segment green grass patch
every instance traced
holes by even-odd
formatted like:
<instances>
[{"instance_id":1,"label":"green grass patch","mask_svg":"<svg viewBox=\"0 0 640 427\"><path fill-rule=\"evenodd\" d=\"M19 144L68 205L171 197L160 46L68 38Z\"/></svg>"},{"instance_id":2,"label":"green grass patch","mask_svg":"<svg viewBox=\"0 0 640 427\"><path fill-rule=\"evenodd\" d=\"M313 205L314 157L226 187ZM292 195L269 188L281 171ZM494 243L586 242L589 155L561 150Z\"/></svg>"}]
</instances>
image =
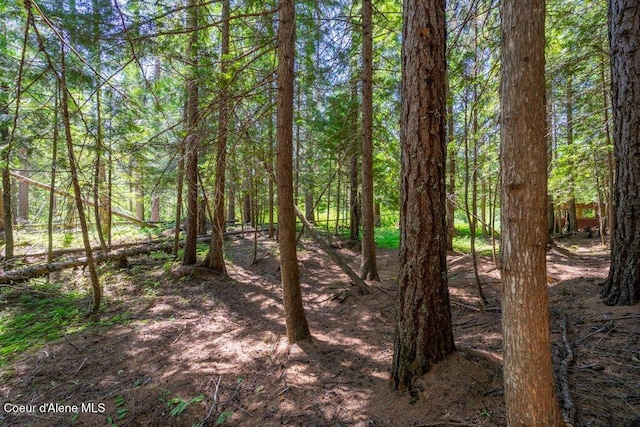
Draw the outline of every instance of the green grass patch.
<instances>
[{"instance_id":1,"label":"green grass patch","mask_svg":"<svg viewBox=\"0 0 640 427\"><path fill-rule=\"evenodd\" d=\"M389 227L381 227L375 229L375 237L376 245L381 248L391 249L395 249L399 248L400 240L400 230L394 226ZM455 251L463 253L471 253L471 238L468 226L467 224L456 224L456 234L453 240L453 247ZM476 253L480 255L488 255L492 253L491 238L483 237L477 232L476 243Z\"/></svg>"},{"instance_id":2,"label":"green grass patch","mask_svg":"<svg viewBox=\"0 0 640 427\"><path fill-rule=\"evenodd\" d=\"M400 238L399 229L395 227L381 227L375 229L375 241L377 246L381 248L391 249L395 249L399 248Z\"/></svg>"},{"instance_id":3,"label":"green grass patch","mask_svg":"<svg viewBox=\"0 0 640 427\"><path fill-rule=\"evenodd\" d=\"M77 332L83 328L83 317L87 310L89 301L86 295L78 292L63 292L50 285L35 285L35 290L41 293L12 290L5 291L3 296L6 300L0 307L0 367L4 366L10 359L29 349L37 348L49 341L57 339L69 333Z\"/></svg>"}]
</instances>

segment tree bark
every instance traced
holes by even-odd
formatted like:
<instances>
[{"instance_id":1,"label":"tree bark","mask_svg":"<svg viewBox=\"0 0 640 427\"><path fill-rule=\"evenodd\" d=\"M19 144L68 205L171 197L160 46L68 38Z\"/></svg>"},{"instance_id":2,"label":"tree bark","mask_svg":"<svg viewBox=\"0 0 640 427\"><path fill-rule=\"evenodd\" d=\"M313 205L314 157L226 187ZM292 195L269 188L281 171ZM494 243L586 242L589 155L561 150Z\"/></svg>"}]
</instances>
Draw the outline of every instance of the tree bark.
<instances>
[{"instance_id":1,"label":"tree bark","mask_svg":"<svg viewBox=\"0 0 640 427\"><path fill-rule=\"evenodd\" d=\"M450 95L448 95L447 110L447 130L448 160L448 176L446 213L447 223L447 250L453 251L453 240L455 233L455 204L456 196L455 192L456 174L456 162L457 152L454 141L453 101Z\"/></svg>"},{"instance_id":2,"label":"tree bark","mask_svg":"<svg viewBox=\"0 0 640 427\"><path fill-rule=\"evenodd\" d=\"M229 80L226 76L229 51L230 30L229 26L230 8L230 0L223 0L222 4L221 65L220 63L221 82L219 102L218 135L216 149L216 157L215 180L212 226L212 231L209 252L205 261L207 267L217 272L226 273L224 258L223 234L225 226L225 211L224 206L227 145L228 119L229 99L228 100Z\"/></svg>"},{"instance_id":3,"label":"tree bark","mask_svg":"<svg viewBox=\"0 0 640 427\"><path fill-rule=\"evenodd\" d=\"M61 102L62 114L65 132L65 137L70 167L71 177L75 198L76 207L81 228L86 257L87 266L89 270L90 277L93 290L93 301L91 311L94 313L98 311L100 304L102 295L102 291L93 257L93 252L89 238L89 234L78 175L77 167L72 138L68 104L68 95L66 83L66 79L64 43L61 48L61 70L59 80L61 93L62 91Z\"/></svg>"},{"instance_id":4,"label":"tree bark","mask_svg":"<svg viewBox=\"0 0 640 427\"><path fill-rule=\"evenodd\" d=\"M186 231L185 236L185 245L182 262L184 266L196 264L197 258L196 251L197 247L198 221L198 159L199 143L198 118L198 98L197 59L198 54L197 43L198 8L200 0L187 0L187 19L186 26L191 32L188 43L187 52L189 60L189 73L186 83L187 100L186 111L186 121L185 162L185 175L187 187Z\"/></svg>"},{"instance_id":5,"label":"tree bark","mask_svg":"<svg viewBox=\"0 0 640 427\"><path fill-rule=\"evenodd\" d=\"M285 318L288 340L292 343L303 340L307 340L311 337L302 302L298 262L296 248L296 235L293 193L293 115L295 36L295 5L293 0L279 0L278 56L277 97L277 132L276 136L277 144L276 152L277 172L278 228L281 264L281 277L283 289Z\"/></svg>"},{"instance_id":6,"label":"tree bark","mask_svg":"<svg viewBox=\"0 0 640 427\"><path fill-rule=\"evenodd\" d=\"M362 12L363 20L363 55L362 88L362 208L362 237L361 254L360 277L364 279L379 280L376 258L374 215L373 166L373 102L372 98L373 88L373 59L372 48L373 44L372 25L372 0L363 0Z\"/></svg>"},{"instance_id":7,"label":"tree bark","mask_svg":"<svg viewBox=\"0 0 640 427\"><path fill-rule=\"evenodd\" d=\"M640 157L640 77L640 33L637 29L640 5L637 1L625 0L611 0L609 4L609 28L611 48L612 103L613 117L613 135L615 166L614 217L611 244L611 264L609 274L602 293L605 303L609 305L633 305L640 302L640 240L637 235L640 231L640 165L637 161Z\"/></svg>"},{"instance_id":8,"label":"tree bark","mask_svg":"<svg viewBox=\"0 0 640 427\"><path fill-rule=\"evenodd\" d=\"M547 180L546 161L546 140L544 34L545 0L506 0L501 3L502 37L501 117L502 241L502 313L504 356L504 379L507 422L508 426L562 426L563 422L554 390L551 351L548 298L547 294L545 248L547 240L546 213Z\"/></svg>"},{"instance_id":9,"label":"tree bark","mask_svg":"<svg viewBox=\"0 0 640 427\"><path fill-rule=\"evenodd\" d=\"M568 215L567 214L568 222L567 231L571 233L577 232L577 217L575 197L574 181L573 166L574 168L573 155L573 91L572 76L570 73L567 80L567 101L566 110L567 132L567 143L569 155L568 170L569 168L569 199L567 207Z\"/></svg>"},{"instance_id":10,"label":"tree bark","mask_svg":"<svg viewBox=\"0 0 640 427\"><path fill-rule=\"evenodd\" d=\"M358 167L360 153L358 141L358 119L359 115L356 107L357 103L357 84L354 76L351 83L352 117L352 124L354 129L353 142L351 147L352 151L350 162L350 192L349 196L350 216L350 240L356 241L359 240L360 220L360 214L358 192L358 176L359 178Z\"/></svg>"},{"instance_id":11,"label":"tree bark","mask_svg":"<svg viewBox=\"0 0 640 427\"><path fill-rule=\"evenodd\" d=\"M403 18L401 148L401 206L400 225L401 235L399 287L393 361L391 375L394 388L401 390L412 390L414 381L428 371L432 365L442 360L455 351L449 299L446 258L446 188L445 184L446 164L446 45L445 2L434 0L405 0Z\"/></svg>"}]
</instances>

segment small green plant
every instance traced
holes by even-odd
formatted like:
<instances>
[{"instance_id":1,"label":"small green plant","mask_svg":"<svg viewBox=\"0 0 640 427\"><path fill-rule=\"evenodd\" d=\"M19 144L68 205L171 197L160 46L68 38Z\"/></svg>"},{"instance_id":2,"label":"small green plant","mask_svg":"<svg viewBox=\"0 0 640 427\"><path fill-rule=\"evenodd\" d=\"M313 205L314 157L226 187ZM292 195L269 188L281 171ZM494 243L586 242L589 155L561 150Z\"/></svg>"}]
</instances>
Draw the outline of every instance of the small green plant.
<instances>
[{"instance_id":1,"label":"small green plant","mask_svg":"<svg viewBox=\"0 0 640 427\"><path fill-rule=\"evenodd\" d=\"M124 397L122 396L117 396L114 400L115 408L116 406L116 411L115 418L112 417L108 417L108 419L111 418L112 422L114 420L120 420L124 419L127 415L129 410L126 406L126 401Z\"/></svg>"},{"instance_id":2,"label":"small green plant","mask_svg":"<svg viewBox=\"0 0 640 427\"><path fill-rule=\"evenodd\" d=\"M492 413L485 408L480 411L479 416L484 417L490 417Z\"/></svg>"},{"instance_id":3,"label":"small green plant","mask_svg":"<svg viewBox=\"0 0 640 427\"><path fill-rule=\"evenodd\" d=\"M223 411L217 418L215 422L215 425L222 425L230 418L234 415L234 411Z\"/></svg>"},{"instance_id":4,"label":"small green plant","mask_svg":"<svg viewBox=\"0 0 640 427\"><path fill-rule=\"evenodd\" d=\"M204 400L204 396L205 395L201 394L187 401L178 396L172 398L168 400L167 404L170 409L170 415L176 417L183 413L187 408L190 404L198 403Z\"/></svg>"}]
</instances>

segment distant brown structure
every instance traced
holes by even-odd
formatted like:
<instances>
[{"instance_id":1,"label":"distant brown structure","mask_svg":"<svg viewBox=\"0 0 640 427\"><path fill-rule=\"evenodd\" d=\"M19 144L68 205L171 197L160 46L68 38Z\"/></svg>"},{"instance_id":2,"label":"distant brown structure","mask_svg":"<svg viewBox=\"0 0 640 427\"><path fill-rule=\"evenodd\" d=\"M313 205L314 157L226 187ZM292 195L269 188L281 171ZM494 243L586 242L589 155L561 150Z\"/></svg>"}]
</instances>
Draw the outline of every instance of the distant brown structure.
<instances>
[{"instance_id":1,"label":"distant brown structure","mask_svg":"<svg viewBox=\"0 0 640 427\"><path fill-rule=\"evenodd\" d=\"M599 211L599 207L598 203L576 203L577 223L577 230L583 230L588 227L592 229L600 227ZM557 226L560 226L563 230L567 228L567 218L568 204L563 204L559 206L560 214L556 218ZM604 210L606 213L606 206L604 206Z\"/></svg>"}]
</instances>

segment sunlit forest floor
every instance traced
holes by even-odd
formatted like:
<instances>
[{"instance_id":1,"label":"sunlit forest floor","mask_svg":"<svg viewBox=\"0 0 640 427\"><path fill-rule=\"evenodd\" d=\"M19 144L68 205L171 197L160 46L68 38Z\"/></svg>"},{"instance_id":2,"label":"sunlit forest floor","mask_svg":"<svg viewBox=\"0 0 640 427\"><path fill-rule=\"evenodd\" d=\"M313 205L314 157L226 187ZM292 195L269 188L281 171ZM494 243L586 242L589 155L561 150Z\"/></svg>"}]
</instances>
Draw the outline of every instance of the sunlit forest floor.
<instances>
[{"instance_id":1,"label":"sunlit forest floor","mask_svg":"<svg viewBox=\"0 0 640 427\"><path fill-rule=\"evenodd\" d=\"M480 257L481 280L490 303L483 312L479 306L470 255L451 253L449 278L458 353L419 380L415 393L396 395L388 384L393 349L395 282L398 269L397 250L381 249L378 253L382 283L372 284L372 293L362 297L348 279L312 241L302 239L300 254L302 285L306 311L314 342L289 346L285 334L276 244L260 237L254 263L254 240L248 235L227 241L228 278L198 270L185 276L169 256L162 254L131 259L127 268L101 265L106 297L102 312L87 319L80 315L88 304L88 283L81 270L56 274L56 286L41 284L32 288L4 289L0 295L0 314L22 321L5 322L1 335L25 333L29 311L47 302L59 305L59 318L38 319L64 330L63 337L9 354L1 366L0 402L36 406L46 403L69 405L95 404L94 411L31 413L8 413L0 406L0 425L169 426L219 425L248 426L503 426L505 422L501 372L500 281L491 257ZM566 351L560 328L566 318L568 340L575 358L568 365L570 393L576 408L575 426L640 426L640 307L607 307L600 302L599 290L608 268L608 251L596 240L580 235L561 240L547 253L554 365L558 379ZM335 241L338 251L355 267L359 258L353 247ZM72 306L72 319L66 319Z\"/></svg>"}]
</instances>

